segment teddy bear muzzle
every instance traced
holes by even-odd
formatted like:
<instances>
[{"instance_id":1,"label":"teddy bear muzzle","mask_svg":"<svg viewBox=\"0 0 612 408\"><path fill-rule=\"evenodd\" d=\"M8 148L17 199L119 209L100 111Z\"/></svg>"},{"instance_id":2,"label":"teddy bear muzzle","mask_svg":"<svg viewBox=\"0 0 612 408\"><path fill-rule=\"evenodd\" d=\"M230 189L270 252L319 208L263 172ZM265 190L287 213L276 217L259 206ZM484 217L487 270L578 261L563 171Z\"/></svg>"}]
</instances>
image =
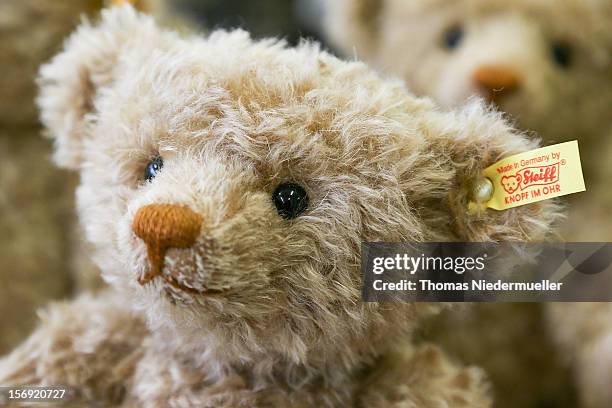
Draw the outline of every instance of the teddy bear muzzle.
<instances>
[{"instance_id":1,"label":"teddy bear muzzle","mask_svg":"<svg viewBox=\"0 0 612 408\"><path fill-rule=\"evenodd\" d=\"M132 231L145 242L147 249L149 264L148 270L138 278L139 283L144 285L157 276L162 276L166 251L171 248L189 248L193 246L199 236L203 219L201 215L184 205L164 204L152 204L141 207L136 213L132 223Z\"/></svg>"},{"instance_id":2,"label":"teddy bear muzzle","mask_svg":"<svg viewBox=\"0 0 612 408\"><path fill-rule=\"evenodd\" d=\"M517 91L520 87L521 82L515 71L508 67L495 65L483 65L476 69L473 75L474 82L484 97L490 102L498 104L501 98Z\"/></svg>"}]
</instances>

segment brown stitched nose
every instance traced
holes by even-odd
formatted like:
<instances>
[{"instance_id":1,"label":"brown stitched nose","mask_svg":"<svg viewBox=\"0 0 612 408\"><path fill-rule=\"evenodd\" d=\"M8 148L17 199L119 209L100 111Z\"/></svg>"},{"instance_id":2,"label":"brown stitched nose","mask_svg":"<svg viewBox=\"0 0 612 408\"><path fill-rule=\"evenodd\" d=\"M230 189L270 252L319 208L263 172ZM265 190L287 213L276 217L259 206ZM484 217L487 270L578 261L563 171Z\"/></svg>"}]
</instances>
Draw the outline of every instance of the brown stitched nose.
<instances>
[{"instance_id":1,"label":"brown stitched nose","mask_svg":"<svg viewBox=\"0 0 612 408\"><path fill-rule=\"evenodd\" d=\"M487 65L479 67L474 73L473 77L476 84L482 90L490 102L497 102L498 98L509 94L517 90L520 86L520 80L517 74L511 69L507 67L494 65Z\"/></svg>"},{"instance_id":2,"label":"brown stitched nose","mask_svg":"<svg viewBox=\"0 0 612 408\"><path fill-rule=\"evenodd\" d=\"M185 206L166 204L152 204L141 207L136 213L132 225L133 232L146 243L149 262L149 270L138 279L141 284L145 284L162 272L166 250L170 248L187 248L193 245L199 236L202 220L201 216Z\"/></svg>"}]
</instances>

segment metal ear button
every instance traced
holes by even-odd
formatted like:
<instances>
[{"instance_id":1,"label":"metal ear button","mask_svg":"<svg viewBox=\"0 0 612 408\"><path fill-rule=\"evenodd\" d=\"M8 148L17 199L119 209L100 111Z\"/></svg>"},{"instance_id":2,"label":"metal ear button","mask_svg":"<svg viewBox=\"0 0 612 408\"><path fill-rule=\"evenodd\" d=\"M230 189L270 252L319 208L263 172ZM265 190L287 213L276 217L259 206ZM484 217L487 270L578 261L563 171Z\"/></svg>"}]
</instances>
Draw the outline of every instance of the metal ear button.
<instances>
[{"instance_id":1,"label":"metal ear button","mask_svg":"<svg viewBox=\"0 0 612 408\"><path fill-rule=\"evenodd\" d=\"M485 177L481 177L476 180L471 184L470 199L468 206L469 211L473 213L481 212L486 209L486 204L492 197L494 192L494 188L493 184L490 179Z\"/></svg>"}]
</instances>

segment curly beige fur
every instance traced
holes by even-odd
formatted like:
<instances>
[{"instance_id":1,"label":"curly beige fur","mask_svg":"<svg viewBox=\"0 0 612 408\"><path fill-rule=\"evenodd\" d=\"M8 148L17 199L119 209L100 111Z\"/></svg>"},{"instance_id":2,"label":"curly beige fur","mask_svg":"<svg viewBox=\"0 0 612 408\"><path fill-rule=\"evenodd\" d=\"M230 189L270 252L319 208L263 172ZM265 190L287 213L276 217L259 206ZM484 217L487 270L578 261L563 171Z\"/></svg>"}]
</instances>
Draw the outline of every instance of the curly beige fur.
<instances>
[{"instance_id":1,"label":"curly beige fur","mask_svg":"<svg viewBox=\"0 0 612 408\"><path fill-rule=\"evenodd\" d=\"M428 101L415 98L397 81L385 81L362 64L343 62L307 42L294 49L277 40L252 41L244 31L214 32L208 38L185 37L158 28L151 19L126 6L104 11L99 25L83 24L66 43L65 50L40 70L42 119L55 143L57 162L80 172L81 182L77 192L79 214L96 261L113 292L54 307L27 343L0 362L0 384L70 384L82 399L103 399L109 406L178 407L188 406L377 407L484 407L492 404L480 370L459 368L433 346L414 347L409 338L421 318L440 311L444 305L415 303L379 304L361 303L359 266L361 241L479 240L484 241L543 239L559 216L559 207L550 201L504 211L473 214L467 211L467 185L483 168L508 155L536 146L478 103L453 113L439 111ZM166 251L162 274L178 283L174 285L158 276L146 283L138 280L149 267L146 244L132 230L138 209L155 204L181 205L199 214L202 224L194 246ZM309 206L301 216L287 221L277 214L271 196L277 185L289 181L301 184L309 195ZM163 157L163 168L152 181L144 181L144 167L155 156Z\"/></svg>"}]
</instances>

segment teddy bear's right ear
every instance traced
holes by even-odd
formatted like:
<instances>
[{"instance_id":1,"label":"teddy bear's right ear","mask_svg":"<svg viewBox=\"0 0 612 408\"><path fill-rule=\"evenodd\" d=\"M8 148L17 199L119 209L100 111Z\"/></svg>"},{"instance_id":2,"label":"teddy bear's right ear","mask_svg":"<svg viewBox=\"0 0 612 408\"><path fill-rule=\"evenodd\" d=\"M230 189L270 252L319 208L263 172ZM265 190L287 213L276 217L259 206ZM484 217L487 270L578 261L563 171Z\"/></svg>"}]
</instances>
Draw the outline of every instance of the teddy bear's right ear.
<instances>
[{"instance_id":1,"label":"teddy bear's right ear","mask_svg":"<svg viewBox=\"0 0 612 408\"><path fill-rule=\"evenodd\" d=\"M380 19L386 0L324 0L323 2L325 9L325 23L326 33L331 43L337 47L347 56L352 56L355 52L360 59L366 59L371 58L376 50Z\"/></svg>"},{"instance_id":2,"label":"teddy bear's right ear","mask_svg":"<svg viewBox=\"0 0 612 408\"><path fill-rule=\"evenodd\" d=\"M424 188L410 188L411 197L417 203L421 216L434 232L434 240L446 240L486 242L521 241L541 241L555 236L556 227L563 217L563 210L555 200L546 200L501 211L470 205L477 203L477 181L483 179L482 171L504 158L538 148L538 141L528 135L516 130L502 118L501 114L490 110L479 100L474 100L461 109L449 112L431 111L424 114L420 125L427 148L419 155L427 165L420 170L428 180Z\"/></svg>"},{"instance_id":3,"label":"teddy bear's right ear","mask_svg":"<svg viewBox=\"0 0 612 408\"><path fill-rule=\"evenodd\" d=\"M159 31L151 18L139 13L129 5L110 7L102 12L100 21L96 26L84 21L65 43L64 49L49 62L41 67L38 80L40 89L37 101L41 112L41 120L48 134L55 142L55 160L61 166L74 169L78 168L82 160L82 142L88 133L87 124L95 112L95 100L101 89L113 83L117 74L117 64L123 51L129 46L139 41L155 42L156 35Z\"/></svg>"}]
</instances>

